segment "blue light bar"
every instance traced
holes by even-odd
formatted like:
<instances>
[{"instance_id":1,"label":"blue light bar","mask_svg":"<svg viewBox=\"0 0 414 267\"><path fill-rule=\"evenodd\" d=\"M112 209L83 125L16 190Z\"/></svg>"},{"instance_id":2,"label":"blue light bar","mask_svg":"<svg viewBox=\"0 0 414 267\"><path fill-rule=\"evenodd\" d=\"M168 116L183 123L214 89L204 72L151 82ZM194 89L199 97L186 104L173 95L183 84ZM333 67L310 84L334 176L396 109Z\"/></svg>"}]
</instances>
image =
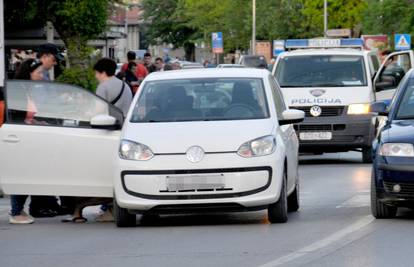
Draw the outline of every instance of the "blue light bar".
<instances>
[{"instance_id":1,"label":"blue light bar","mask_svg":"<svg viewBox=\"0 0 414 267\"><path fill-rule=\"evenodd\" d=\"M287 49L311 48L362 48L364 43L362 39L358 38L352 38L348 39L294 39L286 40L285 45Z\"/></svg>"}]
</instances>

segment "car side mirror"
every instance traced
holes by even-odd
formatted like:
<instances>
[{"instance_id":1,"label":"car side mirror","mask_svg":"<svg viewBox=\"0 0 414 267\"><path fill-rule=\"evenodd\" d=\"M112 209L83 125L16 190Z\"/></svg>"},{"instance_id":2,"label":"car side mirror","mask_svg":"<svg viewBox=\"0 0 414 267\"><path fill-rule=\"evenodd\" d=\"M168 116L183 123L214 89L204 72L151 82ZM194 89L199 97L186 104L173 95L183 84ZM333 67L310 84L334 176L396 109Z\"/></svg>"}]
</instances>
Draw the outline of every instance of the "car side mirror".
<instances>
[{"instance_id":1,"label":"car side mirror","mask_svg":"<svg viewBox=\"0 0 414 267\"><path fill-rule=\"evenodd\" d=\"M290 109L285 111L282 113L282 117L283 118L279 119L279 125L286 125L290 124L299 123L303 121L305 117L305 113L303 111L294 109Z\"/></svg>"},{"instance_id":2,"label":"car side mirror","mask_svg":"<svg viewBox=\"0 0 414 267\"><path fill-rule=\"evenodd\" d=\"M108 115L99 115L95 116L91 119L90 124L92 128L101 129L114 130L119 129L119 125L117 122L116 118Z\"/></svg>"},{"instance_id":3,"label":"car side mirror","mask_svg":"<svg viewBox=\"0 0 414 267\"><path fill-rule=\"evenodd\" d=\"M375 88L376 92L379 92L384 90L391 89L396 87L396 81L394 77L390 76L384 76L381 82L377 82L375 85Z\"/></svg>"},{"instance_id":4,"label":"car side mirror","mask_svg":"<svg viewBox=\"0 0 414 267\"><path fill-rule=\"evenodd\" d=\"M376 113L380 116L388 116L389 113L388 108L388 104L384 101L380 101L378 102L374 102L370 107L370 112L375 113Z\"/></svg>"}]
</instances>

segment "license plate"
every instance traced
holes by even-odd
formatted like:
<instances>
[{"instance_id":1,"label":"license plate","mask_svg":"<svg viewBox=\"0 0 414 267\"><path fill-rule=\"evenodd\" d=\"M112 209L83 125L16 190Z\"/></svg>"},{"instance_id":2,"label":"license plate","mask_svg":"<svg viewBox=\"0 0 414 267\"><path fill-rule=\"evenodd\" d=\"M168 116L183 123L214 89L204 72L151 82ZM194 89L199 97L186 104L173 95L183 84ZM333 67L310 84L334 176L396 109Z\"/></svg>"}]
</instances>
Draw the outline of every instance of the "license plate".
<instances>
[{"instance_id":1,"label":"license plate","mask_svg":"<svg viewBox=\"0 0 414 267\"><path fill-rule=\"evenodd\" d=\"M299 135L300 140L331 140L332 138L332 132L301 132Z\"/></svg>"},{"instance_id":2,"label":"license plate","mask_svg":"<svg viewBox=\"0 0 414 267\"><path fill-rule=\"evenodd\" d=\"M207 190L225 188L225 180L224 175L192 175L188 176L166 176L167 191L175 191L196 190Z\"/></svg>"}]
</instances>

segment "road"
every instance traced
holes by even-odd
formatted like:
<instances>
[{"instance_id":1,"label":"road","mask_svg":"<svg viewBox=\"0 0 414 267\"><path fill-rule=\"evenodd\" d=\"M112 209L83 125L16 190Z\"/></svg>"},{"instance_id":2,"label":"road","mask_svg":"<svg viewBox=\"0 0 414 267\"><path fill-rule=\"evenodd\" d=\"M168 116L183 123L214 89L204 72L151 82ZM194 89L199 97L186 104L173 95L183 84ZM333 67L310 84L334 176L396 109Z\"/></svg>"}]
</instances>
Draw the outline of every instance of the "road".
<instances>
[{"instance_id":1,"label":"road","mask_svg":"<svg viewBox=\"0 0 414 267\"><path fill-rule=\"evenodd\" d=\"M238 266L259 266L263 267L282 266L413 266L414 255L410 253L414 245L414 213L408 210L400 211L399 218L387 220L376 220L370 215L369 198L370 165L361 164L359 153L344 153L301 157L300 173L301 177L301 212L290 214L288 224L270 225L264 212L200 215L164 216L153 225L118 230L112 223L93 223L94 208L87 210L89 220L87 224L62 224L59 218L38 219L33 225L15 226L9 225L7 219L8 199L0 199L0 266L102 266Z\"/></svg>"}]
</instances>

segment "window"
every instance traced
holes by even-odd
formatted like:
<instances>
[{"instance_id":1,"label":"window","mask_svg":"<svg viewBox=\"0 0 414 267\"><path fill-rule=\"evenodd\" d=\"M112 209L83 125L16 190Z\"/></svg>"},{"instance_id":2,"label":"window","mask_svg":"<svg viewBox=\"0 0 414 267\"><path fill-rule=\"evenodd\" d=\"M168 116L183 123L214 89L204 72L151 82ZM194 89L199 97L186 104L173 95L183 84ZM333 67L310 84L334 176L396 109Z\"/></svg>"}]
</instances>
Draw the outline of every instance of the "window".
<instances>
[{"instance_id":1,"label":"window","mask_svg":"<svg viewBox=\"0 0 414 267\"><path fill-rule=\"evenodd\" d=\"M212 78L198 79L184 79L156 81L147 82L142 90L133 112L131 122L165 122L188 121L242 120L247 119L263 119L269 117L267 102L262 79L252 78Z\"/></svg>"},{"instance_id":2,"label":"window","mask_svg":"<svg viewBox=\"0 0 414 267\"><path fill-rule=\"evenodd\" d=\"M380 67L380 63L378 57L375 55L370 55L370 57L372 64L373 68L373 72L372 75L373 75L378 71Z\"/></svg>"},{"instance_id":3,"label":"window","mask_svg":"<svg viewBox=\"0 0 414 267\"><path fill-rule=\"evenodd\" d=\"M275 106L277 113L279 119L282 118L282 114L286 109L285 102L279 87L274 77L273 76L269 76L269 81L271 85L272 89L273 101L274 99Z\"/></svg>"},{"instance_id":4,"label":"window","mask_svg":"<svg viewBox=\"0 0 414 267\"><path fill-rule=\"evenodd\" d=\"M405 54L399 54L395 55L388 59L386 63L385 62L385 67L383 71L380 76L379 81L380 82L388 81L392 83L394 87L398 86L402 79L411 67L411 63L409 54L407 53L403 53Z\"/></svg>"},{"instance_id":5,"label":"window","mask_svg":"<svg viewBox=\"0 0 414 267\"><path fill-rule=\"evenodd\" d=\"M362 56L328 55L315 55L310 56L292 56L281 58L276 68L276 73L275 75L281 87L344 87L367 86L367 78L364 65L364 60Z\"/></svg>"},{"instance_id":6,"label":"window","mask_svg":"<svg viewBox=\"0 0 414 267\"><path fill-rule=\"evenodd\" d=\"M94 116L104 114L114 116L121 124L122 120L122 112L111 106L102 99L87 91L77 87L64 84L45 82L21 81L16 80L12 81L8 81L6 86L7 90L6 98L7 102L7 114L9 123L71 127L90 127L90 121Z\"/></svg>"},{"instance_id":7,"label":"window","mask_svg":"<svg viewBox=\"0 0 414 267\"><path fill-rule=\"evenodd\" d=\"M414 79L410 79L403 83L402 84L406 86L404 95L401 101L396 114L396 119L414 119Z\"/></svg>"}]
</instances>

